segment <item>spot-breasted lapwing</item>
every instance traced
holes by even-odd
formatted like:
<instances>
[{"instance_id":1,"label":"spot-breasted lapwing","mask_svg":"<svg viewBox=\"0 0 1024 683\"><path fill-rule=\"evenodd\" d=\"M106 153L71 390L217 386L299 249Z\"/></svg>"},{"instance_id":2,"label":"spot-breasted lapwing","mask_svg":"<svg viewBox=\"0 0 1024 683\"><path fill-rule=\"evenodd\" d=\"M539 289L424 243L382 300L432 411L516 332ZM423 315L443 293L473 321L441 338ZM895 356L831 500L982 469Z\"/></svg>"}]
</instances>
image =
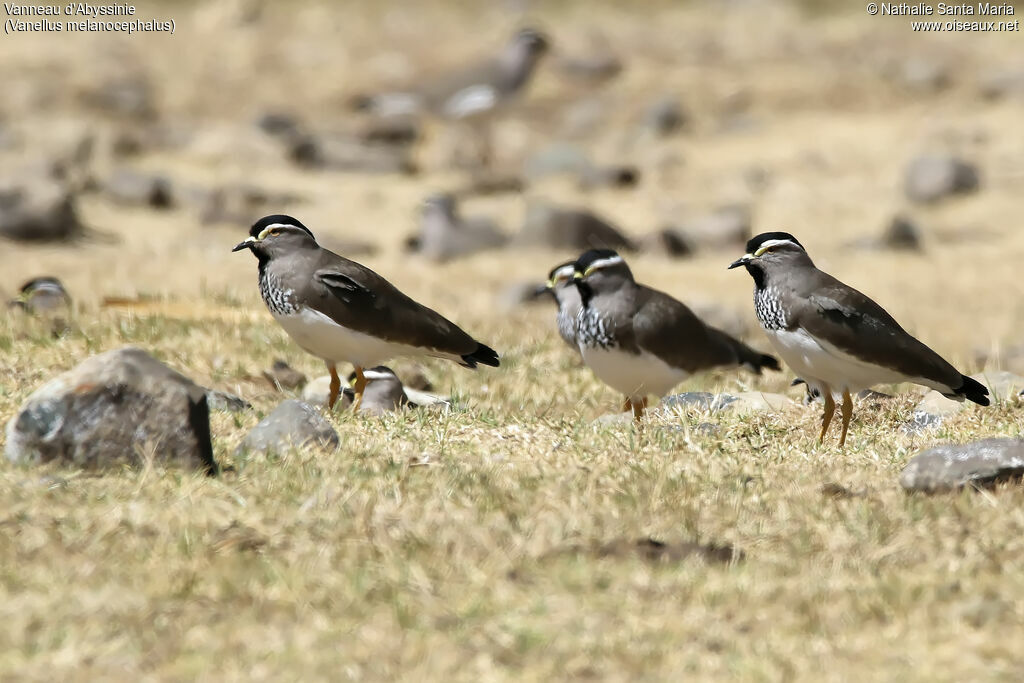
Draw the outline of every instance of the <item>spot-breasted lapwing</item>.
<instances>
[{"instance_id":1,"label":"spot-breasted lapwing","mask_svg":"<svg viewBox=\"0 0 1024 683\"><path fill-rule=\"evenodd\" d=\"M325 361L332 378L328 405L333 409L342 385L336 369L337 362L350 362L356 375L354 409L358 409L366 381L362 370L398 356L425 355L449 359L471 369L480 364L498 367L499 359L495 351L479 342L440 314L414 301L372 270L321 247L307 228L294 217L270 214L251 226L249 238L235 246L233 252L249 248L258 260L260 294L273 317L303 349Z\"/></svg>"},{"instance_id":2,"label":"spot-breasted lapwing","mask_svg":"<svg viewBox=\"0 0 1024 683\"><path fill-rule=\"evenodd\" d=\"M840 447L844 446L853 407L851 394L878 384L910 382L927 386L954 400L970 400L981 405L989 405L988 389L978 382L962 374L930 348L909 334L876 302L816 267L800 242L793 235L783 232L768 232L756 236L747 243L746 254L731 264L730 268L745 267L755 281L754 302L756 315L778 353L808 386L824 398L825 406L820 440L824 440L835 409L835 396L843 396Z\"/></svg>"},{"instance_id":3,"label":"spot-breasted lapwing","mask_svg":"<svg viewBox=\"0 0 1024 683\"><path fill-rule=\"evenodd\" d=\"M722 331L707 325L682 303L666 294L637 283L626 262L615 251L599 249L586 252L575 263L574 281L580 293L581 305L577 318L576 337L585 364L604 382L625 396L623 411L631 410L638 421L646 407L648 395L664 396L675 386L693 374L717 367L744 366L759 374L763 368L779 370L776 358L757 351Z\"/></svg>"}]
</instances>

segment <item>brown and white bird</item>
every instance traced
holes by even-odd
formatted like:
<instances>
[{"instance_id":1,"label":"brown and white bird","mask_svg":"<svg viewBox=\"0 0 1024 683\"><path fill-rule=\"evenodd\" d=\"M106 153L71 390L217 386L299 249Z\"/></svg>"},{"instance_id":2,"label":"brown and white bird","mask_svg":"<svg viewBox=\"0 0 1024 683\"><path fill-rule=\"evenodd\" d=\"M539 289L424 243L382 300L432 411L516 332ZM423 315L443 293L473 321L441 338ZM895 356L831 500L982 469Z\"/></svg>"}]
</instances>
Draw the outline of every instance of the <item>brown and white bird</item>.
<instances>
[{"instance_id":1,"label":"brown and white bird","mask_svg":"<svg viewBox=\"0 0 1024 683\"><path fill-rule=\"evenodd\" d=\"M574 280L581 298L581 307L577 316L576 337L583 360L599 379L625 396L623 411L631 410L638 421L646 408L648 395L664 396L675 386L695 373L718 367L743 366L759 374L763 368L779 370L776 358L757 351L722 331L707 325L685 305L667 294L637 283L628 265L615 251L599 249L585 252L574 264Z\"/></svg>"},{"instance_id":2,"label":"brown and white bird","mask_svg":"<svg viewBox=\"0 0 1024 683\"><path fill-rule=\"evenodd\" d=\"M927 386L954 400L969 400L984 406L989 404L988 389L975 380L962 374L930 348L909 334L876 302L816 267L801 243L788 232L768 232L756 236L747 243L745 254L728 268L745 267L754 280L754 303L757 317L779 355L807 384L809 389L820 393L826 402L820 439L826 434L835 410L835 397L842 396L842 431L839 446L844 446L853 409L851 395L878 384L909 382Z\"/></svg>"},{"instance_id":3,"label":"brown and white bird","mask_svg":"<svg viewBox=\"0 0 1024 683\"><path fill-rule=\"evenodd\" d=\"M398 356L424 355L449 359L471 369L480 364L498 367L499 359L495 351L477 341L449 320L410 298L372 270L321 247L307 228L294 218L284 215L270 215L252 225L249 238L235 246L233 251L248 249L258 258L260 294L273 317L304 350L324 360L332 376L328 406L333 408L342 387L336 368L337 363L348 362L354 365L355 376L353 409L357 409L367 382L362 370Z\"/></svg>"},{"instance_id":4,"label":"brown and white bird","mask_svg":"<svg viewBox=\"0 0 1024 683\"><path fill-rule=\"evenodd\" d=\"M406 90L359 96L353 99L354 107L383 117L416 115L426 111L447 119L462 120L489 114L520 94L528 84L541 57L549 50L548 38L536 30L525 27L517 32L497 56L455 69L432 80L427 79Z\"/></svg>"}]
</instances>

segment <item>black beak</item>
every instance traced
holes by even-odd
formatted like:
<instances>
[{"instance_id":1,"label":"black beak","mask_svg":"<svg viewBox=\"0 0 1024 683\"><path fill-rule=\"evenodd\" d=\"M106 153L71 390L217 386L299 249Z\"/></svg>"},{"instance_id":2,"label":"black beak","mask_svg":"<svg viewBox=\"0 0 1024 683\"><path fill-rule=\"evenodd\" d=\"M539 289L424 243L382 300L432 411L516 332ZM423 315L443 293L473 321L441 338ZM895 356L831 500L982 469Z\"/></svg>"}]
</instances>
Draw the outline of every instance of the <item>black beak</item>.
<instances>
[{"instance_id":1,"label":"black beak","mask_svg":"<svg viewBox=\"0 0 1024 683\"><path fill-rule=\"evenodd\" d=\"M744 257L739 259L738 259L730 264L727 269L732 269L743 266L749 261Z\"/></svg>"},{"instance_id":2,"label":"black beak","mask_svg":"<svg viewBox=\"0 0 1024 683\"><path fill-rule=\"evenodd\" d=\"M553 295L553 289L546 284L537 285L532 294L532 298L536 299L546 295Z\"/></svg>"},{"instance_id":3,"label":"black beak","mask_svg":"<svg viewBox=\"0 0 1024 683\"><path fill-rule=\"evenodd\" d=\"M250 240L245 241L241 242L234 247L231 251L236 252L240 251L244 249L250 248L256 243Z\"/></svg>"}]
</instances>

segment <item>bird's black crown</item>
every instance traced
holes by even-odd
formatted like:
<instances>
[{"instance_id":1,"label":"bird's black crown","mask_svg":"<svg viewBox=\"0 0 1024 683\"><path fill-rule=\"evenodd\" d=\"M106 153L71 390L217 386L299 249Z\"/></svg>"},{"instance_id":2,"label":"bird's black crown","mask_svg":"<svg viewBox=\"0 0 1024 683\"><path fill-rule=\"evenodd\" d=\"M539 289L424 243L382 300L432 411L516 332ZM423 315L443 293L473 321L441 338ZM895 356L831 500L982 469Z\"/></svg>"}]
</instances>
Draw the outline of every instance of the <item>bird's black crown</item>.
<instances>
[{"instance_id":1,"label":"bird's black crown","mask_svg":"<svg viewBox=\"0 0 1024 683\"><path fill-rule=\"evenodd\" d=\"M580 256L575 262L577 270L585 271L587 267L597 261L601 260L614 258L618 256L616 251L609 249L591 249Z\"/></svg>"},{"instance_id":2,"label":"bird's black crown","mask_svg":"<svg viewBox=\"0 0 1024 683\"><path fill-rule=\"evenodd\" d=\"M806 251L802 244L791 234L784 232L768 232L757 235L749 240L746 246L746 252L753 255L765 242L773 240L788 240L794 243Z\"/></svg>"},{"instance_id":3,"label":"bird's black crown","mask_svg":"<svg viewBox=\"0 0 1024 683\"><path fill-rule=\"evenodd\" d=\"M258 237L263 230L269 226L275 224L280 224L293 226L306 232L312 239L313 235L309 229L304 226L301 222L291 216L280 214L275 214L263 217L254 223L250 229L249 233L253 238Z\"/></svg>"}]
</instances>

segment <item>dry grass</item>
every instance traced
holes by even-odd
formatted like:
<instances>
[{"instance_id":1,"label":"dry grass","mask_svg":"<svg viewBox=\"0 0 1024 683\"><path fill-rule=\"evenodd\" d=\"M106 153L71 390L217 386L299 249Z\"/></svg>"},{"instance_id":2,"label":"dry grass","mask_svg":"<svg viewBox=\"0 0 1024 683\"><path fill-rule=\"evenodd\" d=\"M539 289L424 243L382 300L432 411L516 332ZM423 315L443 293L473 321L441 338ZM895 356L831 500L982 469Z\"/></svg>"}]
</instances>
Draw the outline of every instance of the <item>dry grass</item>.
<instances>
[{"instance_id":1,"label":"dry grass","mask_svg":"<svg viewBox=\"0 0 1024 683\"><path fill-rule=\"evenodd\" d=\"M269 6L256 26L237 26L234 5L172 6L162 9L180 22L176 37L127 40L4 37L0 59L19 74L0 110L40 143L77 109L65 90L39 87L42 77L97 48L99 56L65 74L71 85L88 83L130 54L159 82L162 111L218 134L188 150L148 155L141 162L188 185L240 179L300 193L307 201L290 209L315 231L377 240L383 250L367 262L415 296L449 314L505 355L499 372L426 364L436 386L457 396L457 409L441 417L414 412L380 419L334 415L343 444L336 454L294 453L275 459L232 456L240 437L282 398L251 378L280 356L313 377L321 372L262 311L251 257L227 252L244 229L201 229L188 208L157 215L86 198L81 209L90 225L118 236L118 243L0 250L0 286L10 292L24 277L52 271L64 277L79 303L72 331L57 340L39 323L11 316L0 323L0 415L6 420L39 383L95 352L128 343L140 345L197 380L253 400L251 415L213 415L216 457L236 470L216 480L155 468L94 475L64 470L0 468L0 678L13 679L293 679L412 680L663 679L968 680L1017 678L1024 664L1019 644L1024 633L1024 492L1019 486L929 498L903 495L894 480L909 456L930 444L1023 433L1024 412L1019 401L968 410L925 437L898 433L918 394L908 386L887 406L859 405L846 451L815 444L818 407L747 417L696 412L652 421L641 435L624 424L592 424L620 400L568 357L546 308L496 312L493 297L507 281L540 278L563 254L530 251L483 255L440 268L403 256L399 247L422 195L460 180L445 171L409 179L295 172L258 144L238 148L239 133L264 106L300 105L311 119L331 124L345 95L412 66L395 56L407 49L440 62L500 40L513 20L493 9L474 15L425 4L422 15L447 18L437 29L440 52L422 40L420 18L394 12L343 14L331 5ZM1024 315L1019 199L1024 176L1020 102L981 102L973 90L977 70L1008 64L1017 35L916 37L900 23L851 14L802 16L794 10L657 6L657 23L638 11L555 7L539 17L560 38L578 43L592 25L636 54L622 81L607 92L613 118L591 147L603 159L619 154L643 167L646 180L636 192L583 195L558 183L533 190L563 201L589 203L637 234L652 228L675 201L695 210L733 199L753 202L758 228L794 231L824 268L877 298L913 331L969 373L980 369L975 355L1021 344ZM901 207L900 170L912 154L938 146L977 159L985 173L982 193L916 214L927 228L923 256L849 249L850 241L875 232ZM749 277L723 268L736 254L721 252L678 263L647 256L631 259L643 279L695 304L713 302L751 315ZM623 129L653 92L682 91L695 112L696 132L664 143L625 143ZM881 62L909 54L953 55L953 87L940 97L906 93L880 75ZM503 149L512 160L544 139L544 116L557 108L560 84L543 73L526 118L502 124ZM684 389L787 391L788 378L720 373L692 380ZM731 92L749 92L755 128L723 134L716 122ZM98 307L103 296L154 294L171 302L163 311L130 315ZM467 207L516 222L524 209L518 198L494 198ZM731 561L685 553L692 542L735 548ZM773 182L755 191L740 179L752 167L769 170ZM468 25L483 26L472 43L444 43ZM634 546L648 537L670 544L663 556ZM392 58L360 61L373 47ZM713 435L693 428L702 421L719 427Z\"/></svg>"}]
</instances>

